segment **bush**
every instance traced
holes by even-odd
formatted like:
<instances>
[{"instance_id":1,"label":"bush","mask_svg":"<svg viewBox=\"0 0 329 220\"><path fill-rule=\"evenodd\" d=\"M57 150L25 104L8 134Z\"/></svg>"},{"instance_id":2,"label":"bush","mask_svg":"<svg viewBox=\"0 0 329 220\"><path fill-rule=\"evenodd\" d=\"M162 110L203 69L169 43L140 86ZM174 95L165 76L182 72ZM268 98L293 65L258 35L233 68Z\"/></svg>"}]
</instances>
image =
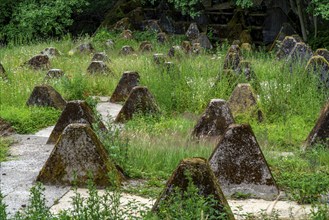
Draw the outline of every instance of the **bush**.
<instances>
[{"instance_id":1,"label":"bush","mask_svg":"<svg viewBox=\"0 0 329 220\"><path fill-rule=\"evenodd\" d=\"M83 6L87 4L86 0L76 0L64 1L60 0L50 1L41 0L37 1L31 0L22 0L13 5L6 4L6 0L3 4L4 8L0 9L6 14L1 19L9 20L3 27L3 33L0 37L0 41L5 39L10 42L22 43L37 39L51 37L57 37L63 35L68 27L73 23L72 14L80 11Z\"/></svg>"}]
</instances>

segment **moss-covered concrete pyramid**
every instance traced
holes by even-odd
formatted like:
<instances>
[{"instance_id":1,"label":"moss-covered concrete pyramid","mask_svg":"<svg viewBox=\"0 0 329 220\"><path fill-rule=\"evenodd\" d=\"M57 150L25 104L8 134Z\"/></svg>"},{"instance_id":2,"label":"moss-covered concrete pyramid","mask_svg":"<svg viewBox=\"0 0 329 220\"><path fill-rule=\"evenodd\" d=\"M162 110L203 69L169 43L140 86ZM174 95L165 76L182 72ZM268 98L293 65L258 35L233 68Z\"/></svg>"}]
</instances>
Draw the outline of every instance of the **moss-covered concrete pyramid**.
<instances>
[{"instance_id":1,"label":"moss-covered concrete pyramid","mask_svg":"<svg viewBox=\"0 0 329 220\"><path fill-rule=\"evenodd\" d=\"M260 117L262 114L258 108L257 103L257 98L250 84L246 83L241 83L236 86L231 95L228 101L228 105L234 117L235 117L239 114L245 114L256 115Z\"/></svg>"},{"instance_id":2,"label":"moss-covered concrete pyramid","mask_svg":"<svg viewBox=\"0 0 329 220\"><path fill-rule=\"evenodd\" d=\"M124 72L117 86L110 99L111 102L125 102L128 97L130 93L133 88L134 87L139 85L139 81L140 77L138 73L136 72L131 71L128 71Z\"/></svg>"},{"instance_id":3,"label":"moss-covered concrete pyramid","mask_svg":"<svg viewBox=\"0 0 329 220\"><path fill-rule=\"evenodd\" d=\"M298 60L308 60L312 57L313 53L311 48L303 42L297 42L296 44L289 55L287 59Z\"/></svg>"},{"instance_id":4,"label":"moss-covered concrete pyramid","mask_svg":"<svg viewBox=\"0 0 329 220\"><path fill-rule=\"evenodd\" d=\"M320 113L320 115L314 127L307 138L306 143L306 147L309 147L317 143L320 144L322 144L328 148L329 148L329 99L323 108Z\"/></svg>"},{"instance_id":5,"label":"moss-covered concrete pyramid","mask_svg":"<svg viewBox=\"0 0 329 220\"><path fill-rule=\"evenodd\" d=\"M318 55L316 56L312 56L309 60L306 67L306 71L309 73L315 74L319 79L320 83L320 85L323 85L329 88L329 62L322 56Z\"/></svg>"},{"instance_id":6,"label":"moss-covered concrete pyramid","mask_svg":"<svg viewBox=\"0 0 329 220\"><path fill-rule=\"evenodd\" d=\"M119 113L115 120L115 122L124 122L131 119L132 118L134 114L154 114L159 112L159 109L155 102L155 100L153 96L146 87L140 86L135 86L131 91L128 98Z\"/></svg>"},{"instance_id":7,"label":"moss-covered concrete pyramid","mask_svg":"<svg viewBox=\"0 0 329 220\"><path fill-rule=\"evenodd\" d=\"M47 142L47 144L55 144L58 139L63 131L66 127L67 126L72 123L83 123L87 124L92 127L95 122L96 124L96 120L95 118L92 110L85 101L81 101L77 100L79 101L71 101L67 103L65 108L62 113L57 122ZM106 129L105 125L101 122L98 122L98 127L101 129Z\"/></svg>"},{"instance_id":8,"label":"moss-covered concrete pyramid","mask_svg":"<svg viewBox=\"0 0 329 220\"><path fill-rule=\"evenodd\" d=\"M198 195L206 197L212 196L216 203L212 205L214 205L216 210L218 210L218 215L226 214L226 218L222 218L224 219L233 220L234 218L226 199L222 192L219 184L206 159L202 158L190 158L186 159L183 159L180 163L167 182L165 188L154 204L152 211L157 212L162 204L169 200L174 193L181 192L182 194L187 191L190 181L195 185L198 191Z\"/></svg>"},{"instance_id":9,"label":"moss-covered concrete pyramid","mask_svg":"<svg viewBox=\"0 0 329 220\"><path fill-rule=\"evenodd\" d=\"M50 61L48 56L43 54L39 54L33 57L29 60L24 63L24 64L33 68L37 70L44 69L49 69L50 65Z\"/></svg>"},{"instance_id":10,"label":"moss-covered concrete pyramid","mask_svg":"<svg viewBox=\"0 0 329 220\"><path fill-rule=\"evenodd\" d=\"M320 48L316 50L314 54L316 56L321 56L325 58L328 63L329 61L329 51L327 49L323 48Z\"/></svg>"},{"instance_id":11,"label":"moss-covered concrete pyramid","mask_svg":"<svg viewBox=\"0 0 329 220\"><path fill-rule=\"evenodd\" d=\"M230 124L234 123L234 119L228 106L225 100L219 99L212 99L208 105L205 111L199 120L192 133L192 137L199 138L217 138L221 135L223 135L225 131Z\"/></svg>"},{"instance_id":12,"label":"moss-covered concrete pyramid","mask_svg":"<svg viewBox=\"0 0 329 220\"><path fill-rule=\"evenodd\" d=\"M270 170L252 130L250 126L246 124L242 125L232 124L228 128L211 155L209 161L211 167L220 184L225 195L229 196L238 192L242 193L249 194L253 197L267 199L273 199L277 196L279 192Z\"/></svg>"},{"instance_id":13,"label":"moss-covered concrete pyramid","mask_svg":"<svg viewBox=\"0 0 329 220\"><path fill-rule=\"evenodd\" d=\"M282 41L278 51L276 55L276 56L278 59L282 59L288 57L291 52L294 48L297 43L298 43L300 39L292 36L286 36Z\"/></svg>"},{"instance_id":14,"label":"moss-covered concrete pyramid","mask_svg":"<svg viewBox=\"0 0 329 220\"><path fill-rule=\"evenodd\" d=\"M231 69L235 70L237 69L239 64L242 59L242 54L239 46L237 45L231 45L231 47L229 48L225 58L224 61L223 69Z\"/></svg>"},{"instance_id":15,"label":"moss-covered concrete pyramid","mask_svg":"<svg viewBox=\"0 0 329 220\"><path fill-rule=\"evenodd\" d=\"M63 132L50 155L39 174L36 180L45 184L54 185L71 185L75 183L79 186L86 186L88 178L92 177L93 182L98 186L107 186L111 184L116 184L120 183L122 176L115 166L110 160L105 149L89 125L76 123L78 124L71 124L66 127Z\"/></svg>"},{"instance_id":16,"label":"moss-covered concrete pyramid","mask_svg":"<svg viewBox=\"0 0 329 220\"><path fill-rule=\"evenodd\" d=\"M41 86L36 86L33 90L26 104L29 106L36 106L51 107L63 110L66 106L66 102L62 97L54 88L49 85L39 85Z\"/></svg>"}]
</instances>

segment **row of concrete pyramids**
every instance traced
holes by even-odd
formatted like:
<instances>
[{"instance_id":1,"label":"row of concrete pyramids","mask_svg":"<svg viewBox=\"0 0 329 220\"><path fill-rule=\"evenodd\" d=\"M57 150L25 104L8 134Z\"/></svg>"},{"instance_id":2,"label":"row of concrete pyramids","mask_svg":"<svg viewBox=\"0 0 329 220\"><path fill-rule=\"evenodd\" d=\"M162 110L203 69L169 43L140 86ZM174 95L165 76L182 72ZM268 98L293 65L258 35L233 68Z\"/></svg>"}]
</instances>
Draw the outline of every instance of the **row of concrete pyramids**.
<instances>
[{"instance_id":1,"label":"row of concrete pyramids","mask_svg":"<svg viewBox=\"0 0 329 220\"><path fill-rule=\"evenodd\" d=\"M192 136L199 138L208 137L218 137L224 132L228 125L234 123L234 116L241 113L251 112L260 122L262 118L262 113L257 106L257 98L249 84L238 84L234 90L227 104L224 100L211 100L206 110L195 127ZM111 102L126 102L115 120L117 122L124 122L131 119L135 113L139 112L144 113L155 113L160 111L152 95L146 87L139 86L139 74L136 72L124 72L117 86L110 99ZM36 86L27 102L27 105L37 105L55 107L63 110L67 104L58 92L48 85L44 85L42 86ZM313 145L318 142L323 142L329 137L328 130L327 120L325 116L327 114L324 109L319 119L314 128L307 139L306 146ZM71 114L69 113L73 111L72 102L68 107L68 109L63 111L63 115ZM83 116L76 114L77 119L78 118ZM63 126L59 132L61 132L64 128Z\"/></svg>"},{"instance_id":2,"label":"row of concrete pyramids","mask_svg":"<svg viewBox=\"0 0 329 220\"><path fill-rule=\"evenodd\" d=\"M232 216L224 195L231 195L237 192L249 193L261 198L272 199L278 195L278 191L269 169L250 126L233 124L228 127L209 159L209 163L206 159L200 158L192 158L182 160L168 181L164 190L153 207L154 212L174 191L171 189L177 188L182 191L187 191L188 180L192 179L193 184L197 187L200 195L207 196L211 195L218 201L216 209L227 214L228 219L234 219ZM94 181L98 186L107 186L113 182L120 183L124 178L121 172L116 169L114 163L110 161L103 146L88 124L78 124L74 123L67 126L62 133L53 150L49 158L40 172L37 180L47 184L71 184L75 181L79 185L85 185L89 177L88 172L93 173ZM189 172L190 178L185 174ZM108 173L112 179L109 179Z\"/></svg>"},{"instance_id":3,"label":"row of concrete pyramids","mask_svg":"<svg viewBox=\"0 0 329 220\"><path fill-rule=\"evenodd\" d=\"M114 164L107 155L106 150L93 131L88 124L74 123L69 125L65 128L46 162L38 175L37 180L49 185L70 185L75 184L79 186L86 186L88 178L92 177L95 184L102 187L108 186L112 184L120 184L124 179L123 174L117 170ZM219 184L218 179L215 175L206 159L200 158L190 158L182 160L168 181L164 190L156 202L153 207L153 211L157 211L160 205L170 197L173 192L172 189L176 188L182 192L187 190L189 179L186 173L189 173L193 184L198 188L198 194L207 197L211 195L215 200L214 206L220 213L224 213L228 216L227 219L234 219L234 217Z\"/></svg>"},{"instance_id":4,"label":"row of concrete pyramids","mask_svg":"<svg viewBox=\"0 0 329 220\"><path fill-rule=\"evenodd\" d=\"M222 139L215 149L209 160L209 165L206 159L196 158L182 160L178 167L170 178L164 191L154 206L155 211L159 204L171 195L170 189L177 187L184 192L188 183L187 170L190 174L193 182L197 187L200 195L207 196L212 195L218 201L217 205L217 209L231 215L225 198L222 192L221 186L225 194L230 195L236 191L250 193L258 197L271 199L278 194L278 190L275 184L270 171L249 125L230 125ZM122 173L115 168L115 164L110 161L102 144L93 131L90 125L83 123L74 123L68 125L61 134L50 156L40 172L37 180L47 184L54 184L69 185L74 183L81 186L85 185L87 180L90 176L88 172L93 174L93 181L99 186L106 186L114 182L118 184L124 179ZM92 111L85 102L75 102L82 107L79 111L84 111L89 120L93 120ZM232 155L232 148L235 153Z\"/></svg>"},{"instance_id":5,"label":"row of concrete pyramids","mask_svg":"<svg viewBox=\"0 0 329 220\"><path fill-rule=\"evenodd\" d=\"M198 187L200 194L205 196L212 195L219 200L220 207L217 209L230 213L227 209L223 209L227 204L224 196L221 190L227 195L231 195L237 192L249 193L261 198L272 199L278 195L278 190L274 181L272 175L250 126L232 124L227 127L218 144L209 159L209 165L207 160L198 158L186 159L182 161L169 180L165 189L153 208L155 211L160 203L166 199L170 195L172 187L178 187L185 191L188 179L185 174L187 170L192 176L193 183ZM40 172L38 180L48 184L72 184L75 178L78 185L84 185L89 176L88 173L92 171L96 185L105 186L114 182L118 183L124 179L122 173L116 169L114 163L110 161L105 152L104 148L91 128L94 121L91 110L86 103L81 102L69 102L66 107L72 110L72 115L66 115L66 123L78 122L69 117L75 116L77 112L83 112L86 119L78 119L84 124L69 124L63 131L59 137L54 149L46 163ZM65 125L65 117L61 117L55 127L61 122ZM223 100L212 100L212 104L219 102L223 104ZM79 106L75 111L72 106ZM107 178L110 172L112 179Z\"/></svg>"}]
</instances>

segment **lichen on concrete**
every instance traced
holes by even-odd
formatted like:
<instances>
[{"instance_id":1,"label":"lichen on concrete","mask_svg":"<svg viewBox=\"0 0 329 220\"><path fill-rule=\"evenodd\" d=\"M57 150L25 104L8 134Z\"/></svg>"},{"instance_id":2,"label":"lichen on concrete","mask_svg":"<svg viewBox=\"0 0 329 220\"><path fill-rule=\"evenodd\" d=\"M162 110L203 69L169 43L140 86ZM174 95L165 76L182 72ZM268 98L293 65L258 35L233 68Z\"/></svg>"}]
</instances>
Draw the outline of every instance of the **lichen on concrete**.
<instances>
[{"instance_id":1,"label":"lichen on concrete","mask_svg":"<svg viewBox=\"0 0 329 220\"><path fill-rule=\"evenodd\" d=\"M125 102L128 97L130 93L133 88L134 87L139 85L139 81L140 77L138 73L133 71L128 71L124 72L111 97L110 101L115 103L118 102Z\"/></svg>"},{"instance_id":2,"label":"lichen on concrete","mask_svg":"<svg viewBox=\"0 0 329 220\"><path fill-rule=\"evenodd\" d=\"M92 127L94 126L93 124L97 122L97 124L100 129L106 129L105 125L101 122L96 121L94 114L92 110L85 101L81 101L77 100L78 101L71 101L67 103L52 132L47 142L47 144L55 144L58 139L65 128L67 126L72 123L83 123L87 124Z\"/></svg>"},{"instance_id":3,"label":"lichen on concrete","mask_svg":"<svg viewBox=\"0 0 329 220\"><path fill-rule=\"evenodd\" d=\"M131 91L126 101L115 120L115 122L121 122L121 123L126 121L132 119L133 115L137 114L141 114L145 115L150 114L156 114L160 111L157 105L153 96L146 87L140 86L135 86Z\"/></svg>"},{"instance_id":4,"label":"lichen on concrete","mask_svg":"<svg viewBox=\"0 0 329 220\"><path fill-rule=\"evenodd\" d=\"M71 185L76 184L79 186L86 186L90 177L97 186L107 186L113 184L119 184L123 177L123 176L116 168L113 162L109 158L104 147L99 140L91 128L85 124L80 124L71 124L67 126L60 137L48 159L39 174L36 180L45 184L56 185Z\"/></svg>"},{"instance_id":5,"label":"lichen on concrete","mask_svg":"<svg viewBox=\"0 0 329 220\"><path fill-rule=\"evenodd\" d=\"M218 138L222 135L223 135L225 131L230 124L234 123L234 119L228 106L225 100L219 99L212 99L209 103L205 111L194 128L192 133L192 137L198 138Z\"/></svg>"},{"instance_id":6,"label":"lichen on concrete","mask_svg":"<svg viewBox=\"0 0 329 220\"><path fill-rule=\"evenodd\" d=\"M309 148L310 147L315 145L316 144L321 144L328 148L329 146L329 99L323 108L320 113L320 115L316 123L306 140L305 147Z\"/></svg>"},{"instance_id":7,"label":"lichen on concrete","mask_svg":"<svg viewBox=\"0 0 329 220\"><path fill-rule=\"evenodd\" d=\"M226 213L226 219L231 220L235 219L225 197L222 192L221 188L208 163L206 159L202 158L188 158L182 160L167 182L165 188L156 201L151 211L157 212L160 206L172 196L177 190L181 192L186 192L189 184L189 180L191 180L193 185L197 187L199 195L206 197L212 196L216 202L214 208L220 212L218 213Z\"/></svg>"},{"instance_id":8,"label":"lichen on concrete","mask_svg":"<svg viewBox=\"0 0 329 220\"><path fill-rule=\"evenodd\" d=\"M49 85L41 85L39 86L35 86L26 104L26 105L30 106L34 106L51 107L62 110L66 107L66 102L62 97L54 88Z\"/></svg>"},{"instance_id":9,"label":"lichen on concrete","mask_svg":"<svg viewBox=\"0 0 329 220\"><path fill-rule=\"evenodd\" d=\"M278 196L279 191L273 178L271 172L250 126L246 124L242 125L233 124L228 127L209 159L210 166L219 182L225 195L230 196L235 193L238 192L249 194L254 198L273 199Z\"/></svg>"}]
</instances>

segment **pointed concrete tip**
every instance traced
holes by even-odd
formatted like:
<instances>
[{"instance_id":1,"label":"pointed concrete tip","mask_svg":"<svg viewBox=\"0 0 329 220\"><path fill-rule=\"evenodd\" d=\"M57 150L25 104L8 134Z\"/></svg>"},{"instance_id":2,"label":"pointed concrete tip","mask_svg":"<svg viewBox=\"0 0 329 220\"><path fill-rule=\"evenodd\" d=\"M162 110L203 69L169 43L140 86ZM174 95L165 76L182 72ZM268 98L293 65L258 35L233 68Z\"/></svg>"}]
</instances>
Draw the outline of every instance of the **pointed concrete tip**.
<instances>
[{"instance_id":1,"label":"pointed concrete tip","mask_svg":"<svg viewBox=\"0 0 329 220\"><path fill-rule=\"evenodd\" d=\"M234 119L231 113L230 109L225 100L221 99L212 99L209 103L205 111L194 128L192 134L192 138L198 138L196 139L205 138L213 138L218 139L222 135L223 135L226 129L230 124L234 123Z\"/></svg>"},{"instance_id":2,"label":"pointed concrete tip","mask_svg":"<svg viewBox=\"0 0 329 220\"><path fill-rule=\"evenodd\" d=\"M123 74L112 95L110 101L113 102L113 103L126 101L131 91L134 87L139 85L140 76L139 76L138 72L132 71L125 71Z\"/></svg>"},{"instance_id":3,"label":"pointed concrete tip","mask_svg":"<svg viewBox=\"0 0 329 220\"><path fill-rule=\"evenodd\" d=\"M64 110L65 106L66 106L66 102L62 97L54 88L49 85L38 85L40 86L35 86L26 104L26 105L31 106L54 107L53 108Z\"/></svg>"},{"instance_id":4,"label":"pointed concrete tip","mask_svg":"<svg viewBox=\"0 0 329 220\"><path fill-rule=\"evenodd\" d=\"M131 91L125 103L116 118L115 121L116 122L122 123L128 120L132 119L133 115L136 114L156 114L160 111L157 105L153 96L149 91L147 87L143 86L135 86Z\"/></svg>"},{"instance_id":5,"label":"pointed concrete tip","mask_svg":"<svg viewBox=\"0 0 329 220\"><path fill-rule=\"evenodd\" d=\"M76 101L71 101L67 103L52 132L47 142L47 144L55 144L65 128L70 124L73 123L84 123L90 125L88 126L93 126L94 123L98 123L98 127L101 129L106 129L105 125L100 121L98 122L96 120L93 111L88 104L84 101L78 100L74 100Z\"/></svg>"}]
</instances>

